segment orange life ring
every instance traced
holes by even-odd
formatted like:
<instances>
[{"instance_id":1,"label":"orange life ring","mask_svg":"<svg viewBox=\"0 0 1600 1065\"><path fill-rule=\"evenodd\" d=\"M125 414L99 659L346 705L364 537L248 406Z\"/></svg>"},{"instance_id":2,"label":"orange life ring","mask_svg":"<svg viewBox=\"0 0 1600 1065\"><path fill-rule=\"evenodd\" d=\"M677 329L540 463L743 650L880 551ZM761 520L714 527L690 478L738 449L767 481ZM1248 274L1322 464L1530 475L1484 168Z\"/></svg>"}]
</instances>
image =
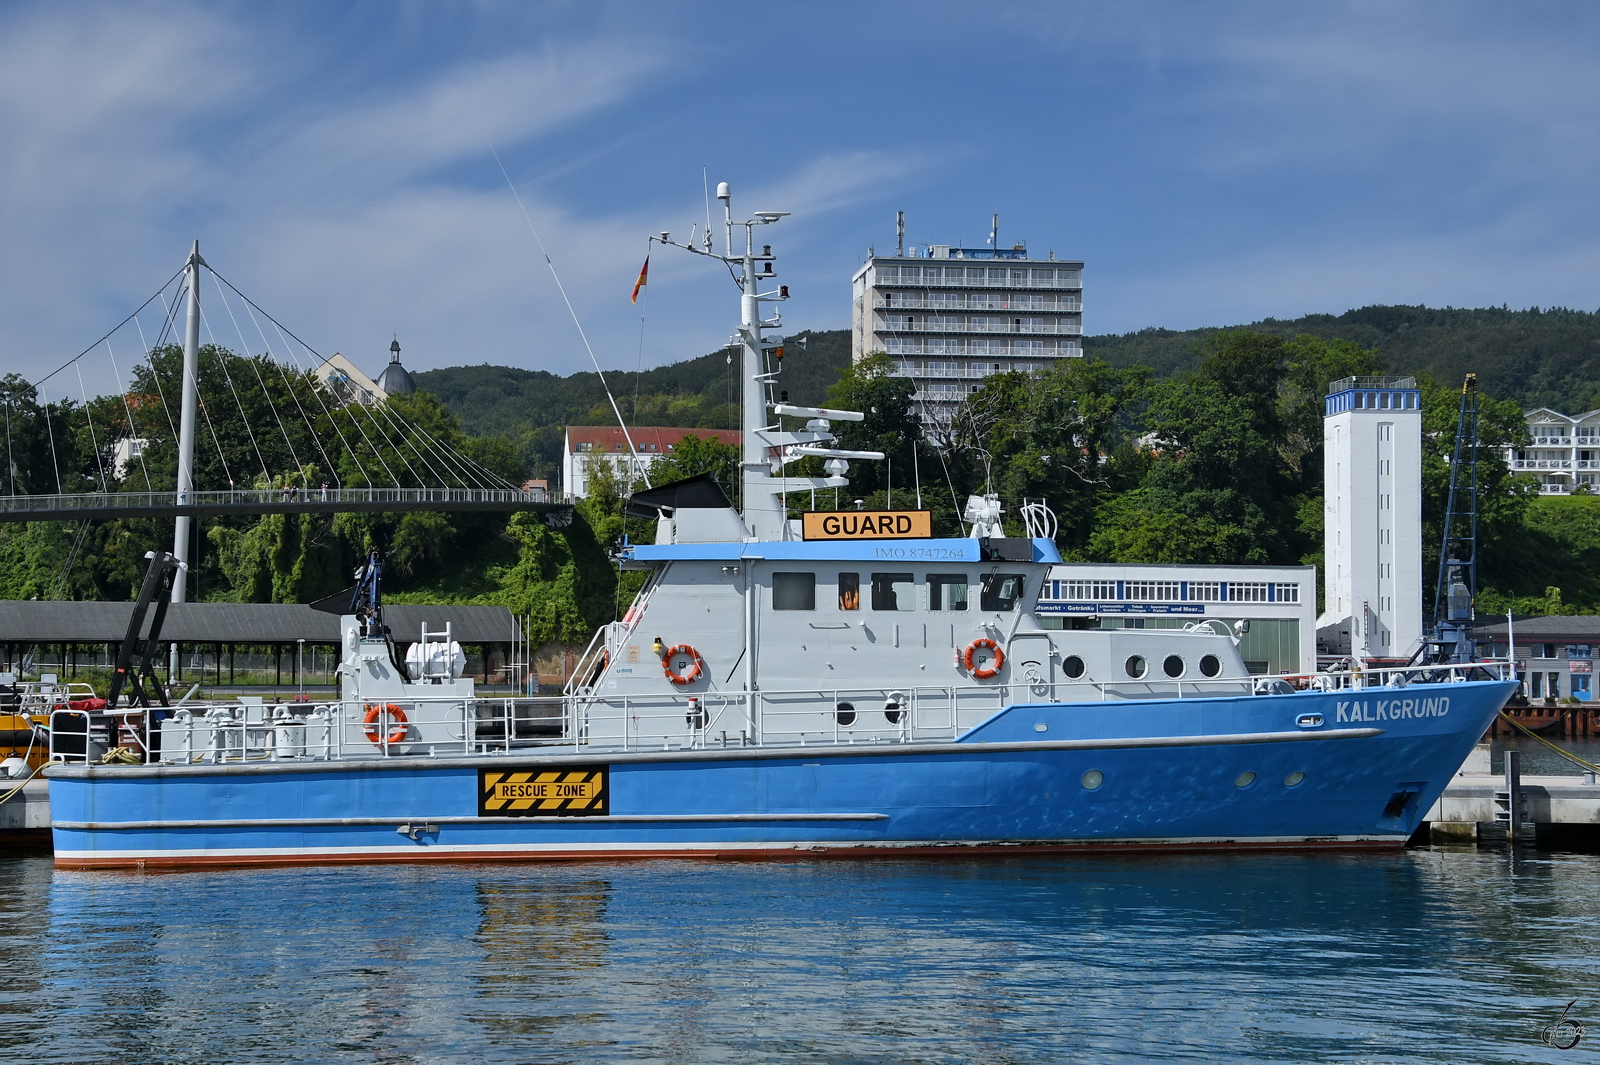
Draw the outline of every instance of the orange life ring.
<instances>
[{"instance_id":1,"label":"orange life ring","mask_svg":"<svg viewBox=\"0 0 1600 1065\"><path fill-rule=\"evenodd\" d=\"M682 644L669 648L663 656L662 661L665 676L673 685L682 686L690 684L701 676L705 669L705 664L699 652L690 645ZM680 675L673 669L672 660L680 654L688 656L691 661L686 671Z\"/></svg>"},{"instance_id":2,"label":"orange life ring","mask_svg":"<svg viewBox=\"0 0 1600 1065\"><path fill-rule=\"evenodd\" d=\"M1005 656L997 642L988 638L978 638L972 642L965 651L962 659L965 667L975 679L988 679L997 675L1004 664ZM987 648L992 654L992 665L984 668L975 668L975 653L981 648Z\"/></svg>"},{"instance_id":3,"label":"orange life ring","mask_svg":"<svg viewBox=\"0 0 1600 1065\"><path fill-rule=\"evenodd\" d=\"M394 704L385 704L381 706L374 704L368 706L364 719L364 734L372 743L379 744L385 742L390 745L402 743L406 740L408 728L407 717L401 708ZM388 714L393 723L392 728L385 741L380 741L380 730L377 723L384 714Z\"/></svg>"}]
</instances>

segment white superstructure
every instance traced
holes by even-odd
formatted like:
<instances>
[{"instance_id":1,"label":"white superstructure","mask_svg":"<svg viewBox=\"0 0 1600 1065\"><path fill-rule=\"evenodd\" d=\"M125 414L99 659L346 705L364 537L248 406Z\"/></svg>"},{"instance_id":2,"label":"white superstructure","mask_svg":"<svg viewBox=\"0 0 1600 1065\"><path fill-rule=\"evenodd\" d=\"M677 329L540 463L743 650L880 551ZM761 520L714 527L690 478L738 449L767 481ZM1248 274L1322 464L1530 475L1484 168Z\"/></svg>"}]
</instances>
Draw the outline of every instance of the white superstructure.
<instances>
[{"instance_id":1,"label":"white superstructure","mask_svg":"<svg viewBox=\"0 0 1600 1065\"><path fill-rule=\"evenodd\" d=\"M1073 562L1051 567L1035 609L1045 629L1129 628L1180 629L1199 621L1219 621L1239 635L1240 651L1250 672L1258 674L1304 674L1316 671L1316 569L1310 566L1183 565Z\"/></svg>"},{"instance_id":2,"label":"white superstructure","mask_svg":"<svg viewBox=\"0 0 1600 1065\"><path fill-rule=\"evenodd\" d=\"M1423 639L1421 487L1421 396L1414 377L1351 377L1332 383L1326 400L1324 430L1325 478L1325 551L1326 585L1324 612L1317 622L1319 649L1330 654L1351 654L1365 658L1408 658Z\"/></svg>"}]
</instances>

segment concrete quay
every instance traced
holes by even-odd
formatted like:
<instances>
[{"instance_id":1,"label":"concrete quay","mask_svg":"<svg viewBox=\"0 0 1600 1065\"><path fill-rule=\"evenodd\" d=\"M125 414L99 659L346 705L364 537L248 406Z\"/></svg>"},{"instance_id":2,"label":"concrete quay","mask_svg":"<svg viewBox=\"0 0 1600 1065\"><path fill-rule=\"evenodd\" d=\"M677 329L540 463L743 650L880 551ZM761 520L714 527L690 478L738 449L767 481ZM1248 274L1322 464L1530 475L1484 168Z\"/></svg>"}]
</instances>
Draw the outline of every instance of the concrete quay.
<instances>
[{"instance_id":1,"label":"concrete quay","mask_svg":"<svg viewBox=\"0 0 1600 1065\"><path fill-rule=\"evenodd\" d=\"M22 791L0 805L0 855L7 851L30 849L49 849L51 843L50 830L51 826L48 782L40 776L23 784ZM0 796L4 796L15 787L15 783L0 779Z\"/></svg>"},{"instance_id":2,"label":"concrete quay","mask_svg":"<svg viewBox=\"0 0 1600 1065\"><path fill-rule=\"evenodd\" d=\"M1593 774L1524 776L1519 772L1519 752L1506 751L1506 772L1490 773L1490 746L1486 743L1477 746L1428 812L1413 841L1437 843L1518 840L1538 840L1576 844L1600 844L1600 785Z\"/></svg>"}]
</instances>

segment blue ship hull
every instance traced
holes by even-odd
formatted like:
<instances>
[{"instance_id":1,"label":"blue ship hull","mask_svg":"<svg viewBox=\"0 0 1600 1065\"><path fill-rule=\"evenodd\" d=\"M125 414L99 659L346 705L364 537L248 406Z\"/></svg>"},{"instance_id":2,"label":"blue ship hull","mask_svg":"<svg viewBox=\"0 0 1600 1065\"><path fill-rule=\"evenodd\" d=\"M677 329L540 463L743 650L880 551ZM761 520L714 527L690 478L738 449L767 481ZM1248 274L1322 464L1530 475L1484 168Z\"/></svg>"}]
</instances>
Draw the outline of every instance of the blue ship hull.
<instances>
[{"instance_id":1,"label":"blue ship hull","mask_svg":"<svg viewBox=\"0 0 1600 1065\"><path fill-rule=\"evenodd\" d=\"M324 762L126 767L56 766L49 772L56 862L61 867L91 868L425 860L537 860L661 856L781 857L1101 847L1397 846L1406 840L1515 688L1508 680L1270 696L1011 706L954 743L614 752L550 748L541 753Z\"/></svg>"}]
</instances>

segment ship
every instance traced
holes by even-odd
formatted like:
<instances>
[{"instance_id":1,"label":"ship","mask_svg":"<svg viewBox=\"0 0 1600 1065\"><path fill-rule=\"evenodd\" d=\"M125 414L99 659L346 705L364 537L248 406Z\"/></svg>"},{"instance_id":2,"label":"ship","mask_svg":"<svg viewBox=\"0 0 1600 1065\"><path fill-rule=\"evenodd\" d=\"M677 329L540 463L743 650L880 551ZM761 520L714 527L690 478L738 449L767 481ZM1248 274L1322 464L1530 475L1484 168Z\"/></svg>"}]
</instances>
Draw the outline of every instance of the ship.
<instances>
[{"instance_id":1,"label":"ship","mask_svg":"<svg viewBox=\"0 0 1600 1065\"><path fill-rule=\"evenodd\" d=\"M76 739L48 770L56 865L66 868L165 868L365 862L692 858L801 859L1261 848L1400 848L1516 687L1504 661L1422 662L1287 678L1253 677L1240 655L1239 633L1214 620L1177 629L1045 628L1032 608L1059 556L1047 507L1029 503L1007 529L1002 501L990 494L968 499L959 536L935 536L929 511L794 511L790 504L848 484L849 464L883 456L842 447L833 427L861 413L788 403L773 339L788 292L758 231L786 216L773 210L735 222L729 186L720 185L725 245L651 241L724 262L738 284L742 435L737 502L709 475L635 491L628 510L654 521L654 542L624 545L619 565L644 573L643 587L621 619L600 628L558 698L490 698L477 693L448 630L422 633L403 656L382 620L381 558L370 558L343 608L339 699L308 707L190 705L169 714L119 706L53 721L52 734ZM790 467L811 456L827 476L799 476Z\"/></svg>"}]
</instances>

